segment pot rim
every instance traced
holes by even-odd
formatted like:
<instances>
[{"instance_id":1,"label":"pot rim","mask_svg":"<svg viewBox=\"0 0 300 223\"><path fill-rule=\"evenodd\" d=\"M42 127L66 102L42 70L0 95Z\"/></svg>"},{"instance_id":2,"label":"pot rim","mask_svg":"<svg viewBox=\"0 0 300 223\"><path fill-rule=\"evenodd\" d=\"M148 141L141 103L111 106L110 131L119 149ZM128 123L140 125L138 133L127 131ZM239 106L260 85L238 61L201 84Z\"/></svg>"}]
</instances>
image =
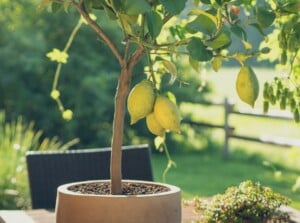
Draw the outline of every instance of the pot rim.
<instances>
[{"instance_id":1,"label":"pot rim","mask_svg":"<svg viewBox=\"0 0 300 223\"><path fill-rule=\"evenodd\" d=\"M133 180L123 179L122 182L129 183L136 183L152 185L156 185L164 187L166 187L170 190L168 191L150 194L132 195L116 195L108 194L104 195L98 194L84 194L76 192L70 191L68 188L75 185L92 183L99 182L108 182L112 181L109 179L105 179L107 180L97 180L79 181L65 184L61 185L57 188L58 193L63 193L69 195L84 196L93 197L95 197L93 196L107 198L105 197L121 198L130 197L134 198L139 197L143 198L144 197L167 196L171 194L172 194L181 192L180 188L176 186L164 183L149 181L137 180Z\"/></svg>"}]
</instances>

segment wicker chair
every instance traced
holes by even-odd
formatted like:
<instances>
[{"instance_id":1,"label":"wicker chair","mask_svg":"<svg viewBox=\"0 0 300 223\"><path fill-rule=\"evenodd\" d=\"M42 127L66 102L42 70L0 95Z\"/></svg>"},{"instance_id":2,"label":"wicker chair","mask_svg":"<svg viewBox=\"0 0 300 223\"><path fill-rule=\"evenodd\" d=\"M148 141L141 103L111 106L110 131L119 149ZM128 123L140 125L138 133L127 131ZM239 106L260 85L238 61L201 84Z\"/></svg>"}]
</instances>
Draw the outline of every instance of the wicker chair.
<instances>
[{"instance_id":1,"label":"wicker chair","mask_svg":"<svg viewBox=\"0 0 300 223\"><path fill-rule=\"evenodd\" d=\"M33 209L43 208L48 209L54 209L56 199L57 187L62 184L79 181L101 179L109 179L110 175L110 160L111 148L97 148L95 149L69 150L65 151L51 151L43 152L31 151L26 154L26 158L32 205ZM135 145L133 146L124 146L122 149L122 171L123 179L129 179L153 181L152 167L151 164L150 150L148 145Z\"/></svg>"}]
</instances>

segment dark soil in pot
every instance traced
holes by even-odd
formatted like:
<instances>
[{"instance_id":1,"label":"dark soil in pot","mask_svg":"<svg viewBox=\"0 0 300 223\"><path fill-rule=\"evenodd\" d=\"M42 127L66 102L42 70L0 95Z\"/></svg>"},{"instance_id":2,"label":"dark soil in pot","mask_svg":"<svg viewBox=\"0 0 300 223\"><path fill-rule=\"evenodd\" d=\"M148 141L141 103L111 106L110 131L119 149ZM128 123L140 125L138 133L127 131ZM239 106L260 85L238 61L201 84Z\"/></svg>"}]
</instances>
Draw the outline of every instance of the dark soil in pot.
<instances>
[{"instance_id":1,"label":"dark soil in pot","mask_svg":"<svg viewBox=\"0 0 300 223\"><path fill-rule=\"evenodd\" d=\"M155 194L169 191L169 188L160 185L141 183L139 183L123 182L122 185L122 195L138 195ZM110 182L92 182L94 183L79 184L71 186L67 189L73 192L84 194L105 195L109 195L111 194L110 187Z\"/></svg>"}]
</instances>

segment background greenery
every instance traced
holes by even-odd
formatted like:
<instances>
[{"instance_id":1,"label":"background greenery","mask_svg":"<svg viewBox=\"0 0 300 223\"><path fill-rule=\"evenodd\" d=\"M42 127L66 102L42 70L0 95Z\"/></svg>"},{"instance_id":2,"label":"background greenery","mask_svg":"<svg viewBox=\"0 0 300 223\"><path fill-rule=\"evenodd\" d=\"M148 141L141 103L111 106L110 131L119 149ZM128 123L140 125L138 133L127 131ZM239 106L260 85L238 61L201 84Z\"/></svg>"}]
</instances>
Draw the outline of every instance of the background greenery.
<instances>
[{"instance_id":1,"label":"background greenery","mask_svg":"<svg viewBox=\"0 0 300 223\"><path fill-rule=\"evenodd\" d=\"M26 163L25 156L26 152L32 150L60 150L67 149L77 141L75 140L69 142L66 145L59 141L57 137L49 138L42 138L42 130L34 131L34 122L28 123L24 122L22 117L20 115L15 121L7 122L5 112L0 110L0 161L1 165L0 172L0 209L30 208L29 189L27 179Z\"/></svg>"},{"instance_id":2,"label":"background greenery","mask_svg":"<svg viewBox=\"0 0 300 223\"><path fill-rule=\"evenodd\" d=\"M51 86L56 64L49 62L45 55L54 48L63 48L72 29L77 22L78 18L77 14L71 11L67 14L61 10L55 17L44 11L37 13L37 1L1 1L0 6L0 20L4 25L0 27L0 65L1 69L0 86L0 108L5 109L8 119L12 119L22 114L27 121L35 120L36 128L43 129L46 136L57 136L64 141L79 137L80 141L78 147L110 146L111 130L111 125L113 117L113 100L119 68L117 61L109 56L111 52L102 44L98 41L96 36L88 26L83 26L76 37L70 51L70 58L68 64L63 67L63 74L59 82L59 86L65 106L73 110L75 118L70 122L66 122L60 117L60 113L54 101L50 98ZM177 96L179 102L186 99L195 100L192 96L201 84L200 76L194 72L186 71L187 67L182 67L180 71L188 73L180 78L184 81L189 78L189 85L174 88L174 92ZM148 141L150 136L143 122L132 127L126 122L124 143L129 144L133 141ZM111 37L119 39L120 35L116 32L115 25L108 21L104 23ZM143 69L141 64L134 73L136 82L143 78ZM200 101L202 97L200 93L196 100ZM86 44L87 40L92 44Z\"/></svg>"}]
</instances>

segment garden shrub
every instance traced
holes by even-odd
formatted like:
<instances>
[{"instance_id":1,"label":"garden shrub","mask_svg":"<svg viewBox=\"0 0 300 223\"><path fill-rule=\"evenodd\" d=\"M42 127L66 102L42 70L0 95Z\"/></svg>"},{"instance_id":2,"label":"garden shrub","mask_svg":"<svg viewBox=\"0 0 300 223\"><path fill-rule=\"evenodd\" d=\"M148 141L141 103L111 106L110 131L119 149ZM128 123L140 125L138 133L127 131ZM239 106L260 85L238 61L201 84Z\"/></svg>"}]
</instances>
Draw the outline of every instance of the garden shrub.
<instances>
[{"instance_id":1,"label":"garden shrub","mask_svg":"<svg viewBox=\"0 0 300 223\"><path fill-rule=\"evenodd\" d=\"M16 120L8 122L6 119L4 111L0 111L0 161L1 165L0 172L0 209L7 209L26 208L30 207L30 201L27 176L25 157L26 152L30 150L61 150L69 148L72 144L76 143L76 139L64 145L57 137L49 138L43 137L43 131L34 131L34 123L25 123L20 115Z\"/></svg>"}]
</instances>

